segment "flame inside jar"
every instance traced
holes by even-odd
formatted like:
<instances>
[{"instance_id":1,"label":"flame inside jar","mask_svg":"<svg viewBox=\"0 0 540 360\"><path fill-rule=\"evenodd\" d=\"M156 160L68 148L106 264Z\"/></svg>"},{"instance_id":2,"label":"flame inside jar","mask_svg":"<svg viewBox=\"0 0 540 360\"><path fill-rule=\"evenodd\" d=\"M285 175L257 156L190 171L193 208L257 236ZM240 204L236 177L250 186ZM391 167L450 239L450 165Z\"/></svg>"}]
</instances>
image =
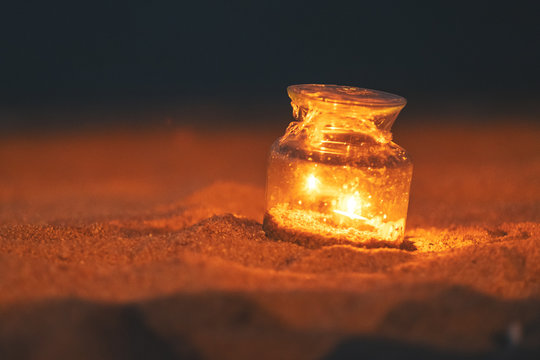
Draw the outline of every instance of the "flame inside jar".
<instances>
[{"instance_id":1,"label":"flame inside jar","mask_svg":"<svg viewBox=\"0 0 540 360\"><path fill-rule=\"evenodd\" d=\"M273 144L269 159L266 194L266 212L263 226L268 236L301 243L310 246L340 243L364 245L368 243L398 244L403 240L412 172L412 164L406 151L391 141L390 127L406 102L404 98L383 92L352 87L329 85L295 85L288 88L292 103L295 120L289 126L285 134Z\"/></svg>"}]
</instances>

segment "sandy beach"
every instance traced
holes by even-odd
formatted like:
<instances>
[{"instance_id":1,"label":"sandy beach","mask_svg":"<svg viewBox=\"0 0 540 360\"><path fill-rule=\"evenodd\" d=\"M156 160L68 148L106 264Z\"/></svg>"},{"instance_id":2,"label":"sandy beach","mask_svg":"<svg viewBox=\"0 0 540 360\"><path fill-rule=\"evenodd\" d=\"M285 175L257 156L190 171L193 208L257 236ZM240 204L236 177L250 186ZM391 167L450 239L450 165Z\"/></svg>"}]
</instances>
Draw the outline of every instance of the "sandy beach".
<instances>
[{"instance_id":1,"label":"sandy beach","mask_svg":"<svg viewBox=\"0 0 540 360\"><path fill-rule=\"evenodd\" d=\"M0 141L0 359L54 359L183 358L203 359L424 358L540 358L540 127L532 123L509 121L479 126L449 122L445 125L400 127L394 139L413 155L414 169L406 237L411 246L406 249L365 249L342 245L312 249L267 238L262 228L267 150L283 129L208 130L172 127L167 129L93 131L11 136Z\"/></svg>"}]
</instances>

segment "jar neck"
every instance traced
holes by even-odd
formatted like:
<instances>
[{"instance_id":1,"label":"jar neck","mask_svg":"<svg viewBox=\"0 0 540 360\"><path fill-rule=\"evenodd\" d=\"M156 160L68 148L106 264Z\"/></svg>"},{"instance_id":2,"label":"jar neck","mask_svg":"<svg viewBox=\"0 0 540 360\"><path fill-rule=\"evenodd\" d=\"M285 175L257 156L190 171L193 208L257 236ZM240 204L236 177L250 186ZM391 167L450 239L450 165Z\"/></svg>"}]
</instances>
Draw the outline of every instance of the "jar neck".
<instances>
[{"instance_id":1,"label":"jar neck","mask_svg":"<svg viewBox=\"0 0 540 360\"><path fill-rule=\"evenodd\" d=\"M292 102L294 121L287 130L286 137L301 140L308 145L315 148L327 145L336 146L353 145L357 142L363 142L367 141L382 144L386 144L392 140L390 129L399 111L394 111L390 114L380 111L374 111L368 108L355 107L339 105L323 107L319 106L309 108Z\"/></svg>"},{"instance_id":2,"label":"jar neck","mask_svg":"<svg viewBox=\"0 0 540 360\"><path fill-rule=\"evenodd\" d=\"M335 104L305 104L292 101L293 115L296 121L314 122L314 121L345 125L353 130L357 128L361 129L373 126L382 131L390 131L393 124L402 108L402 106L396 107L373 107L353 105Z\"/></svg>"},{"instance_id":3,"label":"jar neck","mask_svg":"<svg viewBox=\"0 0 540 360\"><path fill-rule=\"evenodd\" d=\"M383 145L389 143L392 138L390 129L397 116L406 103L405 99L399 96L379 91L346 86L314 84L306 84L304 85L295 85L288 87L288 94L292 101L294 121L287 130L284 139L297 141L300 146L323 151L330 147L343 149L347 147L358 146L368 143Z\"/></svg>"}]
</instances>

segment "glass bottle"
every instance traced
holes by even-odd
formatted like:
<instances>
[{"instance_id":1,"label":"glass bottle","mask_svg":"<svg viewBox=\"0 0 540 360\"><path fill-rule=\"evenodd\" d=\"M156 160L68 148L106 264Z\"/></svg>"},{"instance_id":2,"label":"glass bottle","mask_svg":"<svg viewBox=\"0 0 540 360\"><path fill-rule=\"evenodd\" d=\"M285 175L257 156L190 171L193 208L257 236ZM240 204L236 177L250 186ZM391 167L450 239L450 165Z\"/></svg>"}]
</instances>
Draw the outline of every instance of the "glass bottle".
<instances>
[{"instance_id":1,"label":"glass bottle","mask_svg":"<svg viewBox=\"0 0 540 360\"><path fill-rule=\"evenodd\" d=\"M407 102L403 97L379 91L347 86L310 84L288 86L295 120L289 124L285 134L272 145L269 158L266 189L266 210L263 227L269 237L298 243L310 247L338 244L348 244L360 246L399 246L403 240L412 174L412 163L406 151L392 141L390 129L397 116Z\"/></svg>"}]
</instances>

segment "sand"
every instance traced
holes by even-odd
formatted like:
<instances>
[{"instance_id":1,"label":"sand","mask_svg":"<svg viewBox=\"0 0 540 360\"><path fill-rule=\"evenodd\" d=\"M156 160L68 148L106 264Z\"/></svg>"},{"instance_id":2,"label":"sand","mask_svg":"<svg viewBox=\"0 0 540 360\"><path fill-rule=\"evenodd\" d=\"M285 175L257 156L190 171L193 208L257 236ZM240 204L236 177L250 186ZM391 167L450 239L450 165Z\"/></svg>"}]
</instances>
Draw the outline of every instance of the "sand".
<instances>
[{"instance_id":1,"label":"sand","mask_svg":"<svg viewBox=\"0 0 540 360\"><path fill-rule=\"evenodd\" d=\"M481 356L489 358L540 358L540 139L540 127L529 123L492 124L488 127L451 123L447 126L416 125L396 133L396 141L411 152L415 165L406 235L411 246L405 249L365 249L342 245L313 249L267 238L261 227L264 211L264 179L266 152L281 130L226 130L216 131L175 128L154 130L64 133L3 138L0 147L0 358L60 359L175 358L234 359L391 358L465 358Z\"/></svg>"}]
</instances>

